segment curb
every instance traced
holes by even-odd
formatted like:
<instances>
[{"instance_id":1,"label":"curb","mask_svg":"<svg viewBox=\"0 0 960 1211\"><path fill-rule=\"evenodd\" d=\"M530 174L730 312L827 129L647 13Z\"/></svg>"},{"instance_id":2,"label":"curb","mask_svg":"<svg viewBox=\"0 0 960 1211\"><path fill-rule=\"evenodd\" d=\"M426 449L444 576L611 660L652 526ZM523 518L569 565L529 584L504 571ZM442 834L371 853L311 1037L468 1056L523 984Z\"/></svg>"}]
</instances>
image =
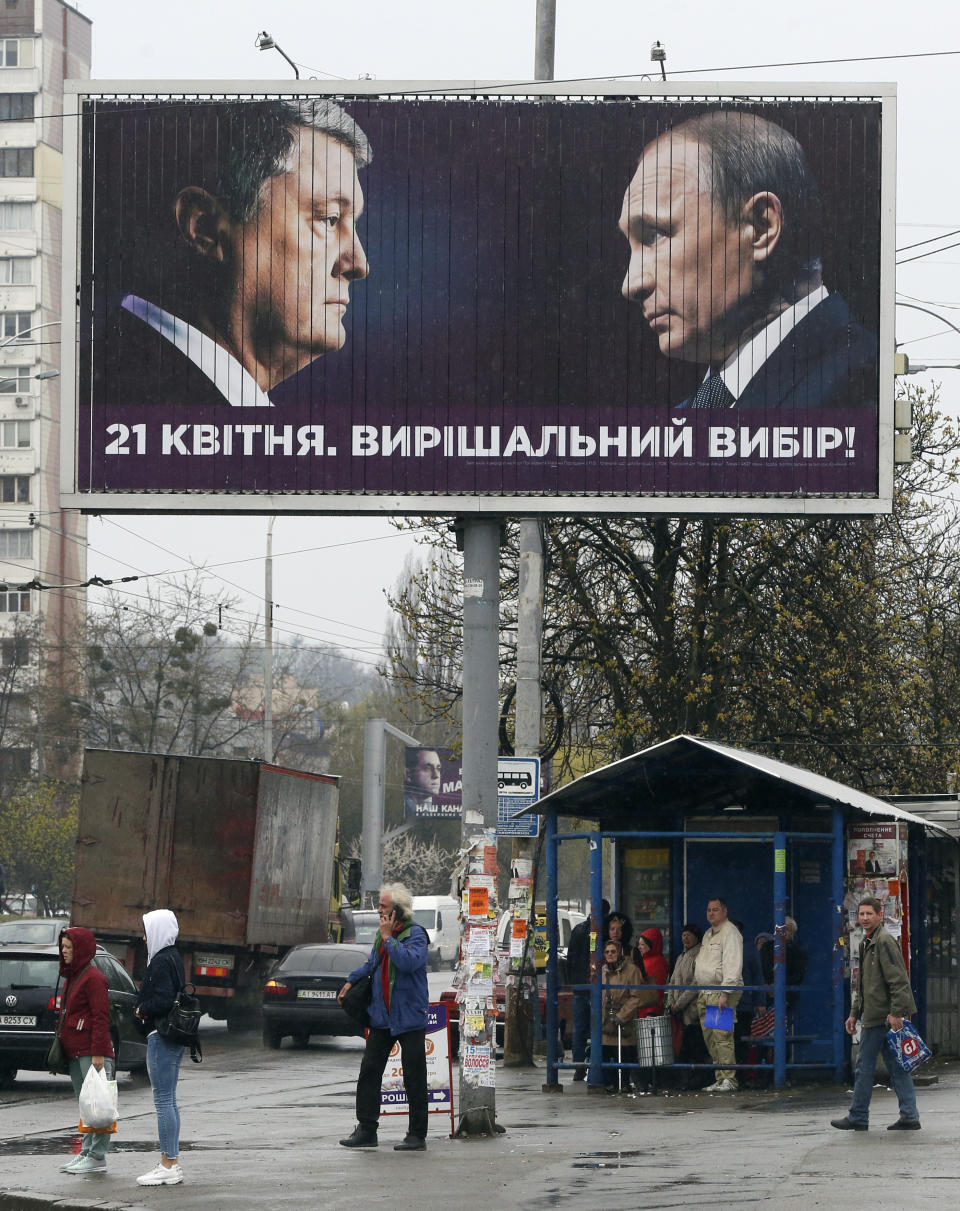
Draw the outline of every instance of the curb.
<instances>
[{"instance_id":1,"label":"curb","mask_svg":"<svg viewBox=\"0 0 960 1211\"><path fill-rule=\"evenodd\" d=\"M120 1203L113 1199L79 1198L64 1198L58 1195L46 1195L22 1190L0 1189L0 1207L9 1211L149 1211L141 1204Z\"/></svg>"}]
</instances>

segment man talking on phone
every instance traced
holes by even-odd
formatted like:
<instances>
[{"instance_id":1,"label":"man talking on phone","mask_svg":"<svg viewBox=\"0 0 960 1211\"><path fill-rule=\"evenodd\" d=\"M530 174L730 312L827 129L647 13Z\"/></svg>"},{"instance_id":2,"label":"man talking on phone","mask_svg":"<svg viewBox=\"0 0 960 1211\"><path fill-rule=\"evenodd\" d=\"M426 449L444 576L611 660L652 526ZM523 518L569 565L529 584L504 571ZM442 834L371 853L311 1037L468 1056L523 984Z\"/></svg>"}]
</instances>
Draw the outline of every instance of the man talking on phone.
<instances>
[{"instance_id":1,"label":"man talking on phone","mask_svg":"<svg viewBox=\"0 0 960 1211\"><path fill-rule=\"evenodd\" d=\"M392 883L380 888L378 907L379 932L366 962L352 972L337 996L340 1001L353 984L369 974L372 978L372 994L369 1009L370 1024L356 1091L356 1115L358 1123L352 1134L339 1142L347 1148L377 1148L382 1076L394 1043L399 1040L404 1085L409 1109L408 1131L403 1141L394 1145L395 1151L423 1151L426 1147L428 1104L425 1042L429 1000L427 977L428 935L424 929L413 922L412 895L402 883Z\"/></svg>"}]
</instances>

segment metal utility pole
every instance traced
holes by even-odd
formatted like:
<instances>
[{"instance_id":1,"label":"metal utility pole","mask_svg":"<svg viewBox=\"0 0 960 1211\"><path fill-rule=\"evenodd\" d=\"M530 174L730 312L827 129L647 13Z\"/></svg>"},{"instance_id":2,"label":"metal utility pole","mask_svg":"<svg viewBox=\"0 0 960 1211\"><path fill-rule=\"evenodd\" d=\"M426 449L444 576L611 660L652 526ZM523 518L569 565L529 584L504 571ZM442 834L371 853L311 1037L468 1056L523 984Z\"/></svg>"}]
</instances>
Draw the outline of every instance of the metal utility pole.
<instances>
[{"instance_id":1,"label":"metal utility pole","mask_svg":"<svg viewBox=\"0 0 960 1211\"><path fill-rule=\"evenodd\" d=\"M276 520L275 515L268 519L266 542L264 605L264 705L263 728L263 761L273 762L273 626L273 575L272 552L273 527Z\"/></svg>"},{"instance_id":2,"label":"metal utility pole","mask_svg":"<svg viewBox=\"0 0 960 1211\"><path fill-rule=\"evenodd\" d=\"M540 524L538 518L521 518L519 526L519 568L517 666L515 709L515 752L517 756L538 757L541 743L542 696L541 691L541 651L543 584L543 551ZM524 1066L533 1064L534 1014L539 1012L539 997L535 970L521 970L506 989L504 1066ZM533 838L515 837L512 842L511 867L513 875L533 869L537 841ZM523 902L518 895L511 895L508 902L515 904Z\"/></svg>"},{"instance_id":3,"label":"metal utility pole","mask_svg":"<svg viewBox=\"0 0 960 1211\"><path fill-rule=\"evenodd\" d=\"M495 1015L492 1009L495 924L497 919L496 883L499 627L499 567L500 521L494 518L481 517L458 520L464 556L463 614L463 686L462 807L461 876L467 911L462 918L463 931L458 982L460 1006L460 1108L458 1136L492 1135L497 1131L494 1078Z\"/></svg>"},{"instance_id":4,"label":"metal utility pole","mask_svg":"<svg viewBox=\"0 0 960 1211\"><path fill-rule=\"evenodd\" d=\"M554 80L554 72L556 11L556 0L537 0L536 11L536 38L534 74L536 80Z\"/></svg>"},{"instance_id":5,"label":"metal utility pole","mask_svg":"<svg viewBox=\"0 0 960 1211\"><path fill-rule=\"evenodd\" d=\"M519 529L519 564L517 667L517 684L515 702L515 753L519 756L538 756L540 751L542 710L541 693L541 628L543 593L543 550L540 526L537 518L521 518ZM539 1015L539 995L535 969L532 974L521 969L506 990L504 1066L525 1066L533 1063L535 1013ZM556 0L537 0L534 73L537 80L554 79L556 11ZM513 880L519 871L533 870L536 846L534 839L513 838L511 868ZM519 895L511 894L508 901L513 905L525 903Z\"/></svg>"}]
</instances>

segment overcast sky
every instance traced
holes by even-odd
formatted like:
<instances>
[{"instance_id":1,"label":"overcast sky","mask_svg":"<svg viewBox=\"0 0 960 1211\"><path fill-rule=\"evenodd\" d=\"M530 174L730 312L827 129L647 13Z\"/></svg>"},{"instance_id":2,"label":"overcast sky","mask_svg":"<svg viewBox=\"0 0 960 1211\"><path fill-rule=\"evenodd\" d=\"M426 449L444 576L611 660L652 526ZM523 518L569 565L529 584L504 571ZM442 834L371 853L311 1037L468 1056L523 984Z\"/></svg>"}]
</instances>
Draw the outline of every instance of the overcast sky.
<instances>
[{"instance_id":1,"label":"overcast sky","mask_svg":"<svg viewBox=\"0 0 960 1211\"><path fill-rule=\"evenodd\" d=\"M959 54L931 56L931 52L960 51L956 4L947 0L916 0L907 10L889 0L809 0L795 11L779 9L773 15L739 0L715 7L700 0L676 0L659 8L632 0L557 0L556 79L635 74L651 71L650 44L659 39L667 49L667 71L683 81L832 82L896 81L898 88L898 247L960 229L960 161L951 132L958 109ZM84 0L76 6L93 21L93 77L102 79L289 80L291 71L276 51L260 52L255 45L257 32L265 28L301 67L301 76L326 78L526 80L532 77L535 0L407 0L352 0L350 4L295 0ZM384 519L280 518L274 529L274 592L278 627L353 648L361 658L372 660L386 614L382 591L394 584L412 544ZM203 561L225 578L224 595L243 588L250 612L262 608L265 519L163 518L90 519L89 573L105 577L136 571L161 572ZM898 271L898 297L937 310L960 328L960 247L904 265ZM897 338L915 361L960 360L960 335L929 315L898 307ZM944 403L954 415L960 413L960 370L941 373ZM770 65L801 61L909 54L923 57L791 67Z\"/></svg>"}]
</instances>

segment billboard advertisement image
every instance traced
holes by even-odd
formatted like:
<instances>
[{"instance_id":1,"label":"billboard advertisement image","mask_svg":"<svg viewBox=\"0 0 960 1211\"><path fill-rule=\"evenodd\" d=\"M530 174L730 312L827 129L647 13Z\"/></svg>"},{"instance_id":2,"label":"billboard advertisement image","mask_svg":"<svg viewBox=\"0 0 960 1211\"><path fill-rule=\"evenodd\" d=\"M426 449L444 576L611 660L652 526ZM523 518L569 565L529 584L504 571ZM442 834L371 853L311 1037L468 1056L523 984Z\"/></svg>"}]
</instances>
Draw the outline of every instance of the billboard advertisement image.
<instances>
[{"instance_id":1,"label":"billboard advertisement image","mask_svg":"<svg viewBox=\"0 0 960 1211\"><path fill-rule=\"evenodd\" d=\"M67 189L66 314L77 319L66 335L65 405L73 394L77 421L63 467L69 503L89 508L154 508L157 493L179 508L361 512L516 511L877 512L890 498L892 457L892 95L889 89L754 93L668 91L515 97L453 89L417 96L370 83L332 97L310 83L287 95L223 95L171 83L151 96L93 82L75 86L78 117L69 125L78 173Z\"/></svg>"},{"instance_id":2,"label":"billboard advertisement image","mask_svg":"<svg viewBox=\"0 0 960 1211\"><path fill-rule=\"evenodd\" d=\"M447 747L407 746L405 752L403 792L404 814L408 819L429 818L460 818L462 810L462 756L457 752Z\"/></svg>"}]
</instances>

